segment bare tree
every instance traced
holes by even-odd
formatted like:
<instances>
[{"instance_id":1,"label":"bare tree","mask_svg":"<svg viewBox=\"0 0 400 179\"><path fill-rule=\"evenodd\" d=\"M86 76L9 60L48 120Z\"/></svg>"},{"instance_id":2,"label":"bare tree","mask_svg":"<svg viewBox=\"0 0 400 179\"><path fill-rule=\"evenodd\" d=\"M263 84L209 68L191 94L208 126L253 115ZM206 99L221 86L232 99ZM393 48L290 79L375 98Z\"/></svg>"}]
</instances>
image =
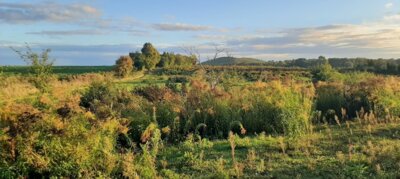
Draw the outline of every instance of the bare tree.
<instances>
[{"instance_id":1,"label":"bare tree","mask_svg":"<svg viewBox=\"0 0 400 179\"><path fill-rule=\"evenodd\" d=\"M201 55L196 47L192 46L185 46L181 48L189 55L194 56L196 57L198 62L197 62L201 69L202 69L206 72L205 75L206 80L210 85L210 86L213 91L216 87L221 81L223 74L224 73L218 72L212 68L208 68L208 70L201 62ZM216 60L224 51L227 56L228 57L232 57L232 56L229 51L225 48L220 48L217 46L215 46L215 50L213 56L211 57L207 57L207 61L209 61Z\"/></svg>"}]
</instances>

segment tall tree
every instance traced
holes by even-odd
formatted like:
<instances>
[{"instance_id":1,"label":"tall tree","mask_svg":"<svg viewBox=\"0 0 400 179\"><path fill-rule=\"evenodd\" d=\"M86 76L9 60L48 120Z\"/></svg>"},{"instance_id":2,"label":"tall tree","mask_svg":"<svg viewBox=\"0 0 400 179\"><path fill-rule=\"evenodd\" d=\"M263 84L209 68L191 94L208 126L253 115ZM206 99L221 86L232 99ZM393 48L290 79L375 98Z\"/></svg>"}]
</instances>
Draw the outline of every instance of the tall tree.
<instances>
[{"instance_id":1,"label":"tall tree","mask_svg":"<svg viewBox=\"0 0 400 179\"><path fill-rule=\"evenodd\" d=\"M160 59L160 55L159 53L154 46L150 43L145 43L142 49L141 50L143 57L144 67L149 70L153 69L156 65L157 64L159 63Z\"/></svg>"},{"instance_id":2,"label":"tall tree","mask_svg":"<svg viewBox=\"0 0 400 179\"><path fill-rule=\"evenodd\" d=\"M139 70L142 70L144 66L144 58L142 54L140 52L136 51L137 52L129 53L129 55L133 61L134 63L135 68Z\"/></svg>"}]
</instances>

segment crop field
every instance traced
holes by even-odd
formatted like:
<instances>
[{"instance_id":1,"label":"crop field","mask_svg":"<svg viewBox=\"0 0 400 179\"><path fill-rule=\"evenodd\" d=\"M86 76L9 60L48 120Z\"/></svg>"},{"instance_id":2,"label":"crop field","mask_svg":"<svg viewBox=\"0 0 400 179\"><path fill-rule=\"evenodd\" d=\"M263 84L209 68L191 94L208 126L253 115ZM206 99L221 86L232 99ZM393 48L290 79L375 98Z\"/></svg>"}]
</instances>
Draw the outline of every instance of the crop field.
<instances>
[{"instance_id":1,"label":"crop field","mask_svg":"<svg viewBox=\"0 0 400 179\"><path fill-rule=\"evenodd\" d=\"M109 72L113 70L113 66L53 66L52 69L53 73L60 75L70 75L75 74L92 73L105 72ZM4 73L6 75L17 75L15 74L25 75L29 73L29 67L27 66L3 66L1 67L0 68L0 72Z\"/></svg>"}]
</instances>

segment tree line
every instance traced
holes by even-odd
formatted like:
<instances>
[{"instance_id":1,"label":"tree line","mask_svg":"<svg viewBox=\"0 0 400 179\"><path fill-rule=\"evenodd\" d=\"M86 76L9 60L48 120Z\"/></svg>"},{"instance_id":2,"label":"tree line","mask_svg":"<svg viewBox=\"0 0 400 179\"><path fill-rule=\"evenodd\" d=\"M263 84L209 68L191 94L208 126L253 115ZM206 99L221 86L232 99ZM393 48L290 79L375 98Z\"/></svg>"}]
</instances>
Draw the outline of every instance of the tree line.
<instances>
[{"instance_id":1,"label":"tree line","mask_svg":"<svg viewBox=\"0 0 400 179\"><path fill-rule=\"evenodd\" d=\"M116 75L122 77L128 75L134 68L137 70L151 70L157 67L163 68L168 67L174 67L178 66L180 67L184 66L187 67L197 64L197 57L193 55L189 56L178 54L171 53L167 52L163 52L161 55L155 47L150 43L145 43L140 51L132 52L127 56L121 56L116 62Z\"/></svg>"},{"instance_id":2,"label":"tree line","mask_svg":"<svg viewBox=\"0 0 400 179\"><path fill-rule=\"evenodd\" d=\"M327 61L333 68L343 70L341 71L351 70L377 73L384 74L400 74L400 59L386 59L378 58L380 59L358 58L326 58L321 56L316 59L312 59L300 58L291 60L281 61L270 61L265 64L270 66L289 67L313 68L325 64Z\"/></svg>"}]
</instances>

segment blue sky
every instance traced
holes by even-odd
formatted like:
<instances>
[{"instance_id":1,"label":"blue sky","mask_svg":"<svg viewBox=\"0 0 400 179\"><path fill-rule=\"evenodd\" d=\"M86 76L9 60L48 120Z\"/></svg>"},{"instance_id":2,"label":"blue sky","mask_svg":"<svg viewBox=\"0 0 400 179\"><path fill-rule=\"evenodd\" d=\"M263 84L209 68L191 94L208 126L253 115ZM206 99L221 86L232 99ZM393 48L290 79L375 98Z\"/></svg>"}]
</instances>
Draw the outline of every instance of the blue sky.
<instances>
[{"instance_id":1,"label":"blue sky","mask_svg":"<svg viewBox=\"0 0 400 179\"><path fill-rule=\"evenodd\" d=\"M132 51L139 50L143 43L150 42L160 51L171 51L184 54L183 48L194 47L200 53L203 60L212 55L216 47L226 49L231 55L239 57L243 56L257 58L265 60L283 60L303 57L311 58L323 55L330 57L341 57L400 58L400 0L298 0L203 0L199 1L177 0L117 1L94 0L80 1L69 0L47 1L36 0L26 1L13 0L15 1L0 0L0 65L23 65L24 63L9 47L23 49L24 43L28 43L36 50L52 48L51 56L56 59L56 65L111 65L121 55L125 55Z\"/></svg>"}]
</instances>

